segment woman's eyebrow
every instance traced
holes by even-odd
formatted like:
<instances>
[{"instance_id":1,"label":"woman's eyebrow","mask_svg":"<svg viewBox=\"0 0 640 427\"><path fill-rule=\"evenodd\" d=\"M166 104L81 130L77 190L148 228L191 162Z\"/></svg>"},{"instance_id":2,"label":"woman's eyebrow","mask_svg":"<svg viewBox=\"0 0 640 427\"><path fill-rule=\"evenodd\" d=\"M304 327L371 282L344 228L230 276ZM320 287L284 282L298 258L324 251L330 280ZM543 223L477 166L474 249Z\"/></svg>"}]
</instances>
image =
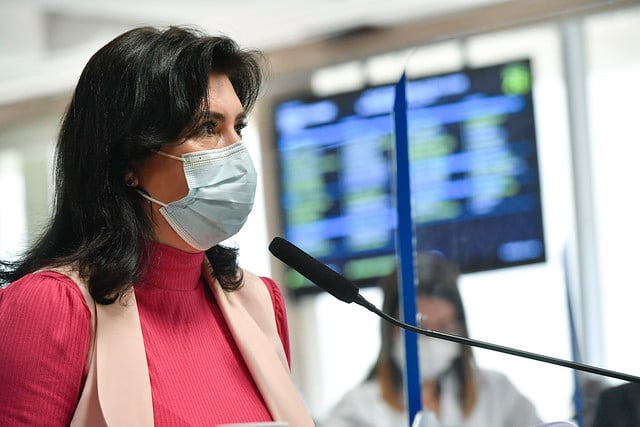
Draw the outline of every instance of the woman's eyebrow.
<instances>
[{"instance_id":1,"label":"woman's eyebrow","mask_svg":"<svg viewBox=\"0 0 640 427\"><path fill-rule=\"evenodd\" d=\"M226 118L225 114L224 114L220 112L211 110L211 111L206 112L203 117L203 120L223 120ZM244 111L240 112L236 116L234 121L246 121L247 119L248 114Z\"/></svg>"}]
</instances>

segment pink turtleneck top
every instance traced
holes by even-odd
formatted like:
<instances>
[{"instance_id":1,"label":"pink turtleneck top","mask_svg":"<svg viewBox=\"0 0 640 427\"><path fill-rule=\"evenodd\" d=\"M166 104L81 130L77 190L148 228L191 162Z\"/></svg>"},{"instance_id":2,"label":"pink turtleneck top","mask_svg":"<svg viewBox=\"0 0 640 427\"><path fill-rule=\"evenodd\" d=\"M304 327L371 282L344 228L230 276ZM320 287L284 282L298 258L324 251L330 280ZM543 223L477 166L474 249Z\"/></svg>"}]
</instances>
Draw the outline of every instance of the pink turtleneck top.
<instances>
[{"instance_id":1,"label":"pink turtleneck top","mask_svg":"<svg viewBox=\"0 0 640 427\"><path fill-rule=\"evenodd\" d=\"M167 246L150 243L151 266L135 289L151 384L155 426L214 426L218 424L267 421L272 419L210 290L200 276L204 253L189 254ZM90 312L77 285L65 275L53 272L41 272L28 275L0 290L0 426L68 426L75 409L86 375L86 361L90 336ZM263 278L272 298L279 333L288 359L290 355L286 314L282 296L276 283L269 279Z\"/></svg>"}]
</instances>

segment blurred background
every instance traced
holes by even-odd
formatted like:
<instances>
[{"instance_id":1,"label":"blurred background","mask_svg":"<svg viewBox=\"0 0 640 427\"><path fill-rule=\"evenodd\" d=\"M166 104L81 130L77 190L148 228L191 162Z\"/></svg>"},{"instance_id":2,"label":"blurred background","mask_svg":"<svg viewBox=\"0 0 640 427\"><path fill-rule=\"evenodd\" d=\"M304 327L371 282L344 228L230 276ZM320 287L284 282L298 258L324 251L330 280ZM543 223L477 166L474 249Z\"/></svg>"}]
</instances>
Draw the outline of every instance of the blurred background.
<instances>
[{"instance_id":1,"label":"blurred background","mask_svg":"<svg viewBox=\"0 0 640 427\"><path fill-rule=\"evenodd\" d=\"M369 183L388 165L343 157L331 168L319 161L336 161L325 152L306 163L303 155L291 158L291 141L313 145L311 158L327 147L285 136L286 125L301 128L338 119L336 111L379 88L395 83L405 71L414 80L453 76L525 60L530 77L529 164L536 180L533 190L539 251L529 259L468 267L460 282L472 338L639 375L640 345L632 333L639 321L640 282L635 267L640 230L640 203L637 198L640 151L638 124L640 91L640 1L616 0L532 0L510 1L474 0L433 1L315 0L182 0L99 1L95 0L0 0L0 258L16 257L39 232L47 220L53 187L51 165L58 124L83 65L98 48L120 33L137 25L194 25L212 34L225 33L246 47L263 49L271 64L268 81L245 136L263 179L248 225L227 243L240 246L241 265L259 274L277 278L288 303L295 380L315 416L322 417L345 391L362 380L377 356L379 344L379 319L359 306L345 304L304 285L268 254L267 247L273 236L285 236L330 264L362 259L357 251L335 255L325 244L335 243L336 235L318 235L315 227L299 228L300 221L316 226L335 212L317 207L319 191L329 191L331 180L356 170L354 180ZM572 370L483 350L473 350L480 366L501 370L534 402L544 420L573 419L576 411L573 400L576 384ZM317 167L323 169L303 191L313 195L303 206L306 217L292 206L292 198L300 195L290 181ZM588 375L579 375L585 414L598 390L617 381ZM371 274L354 273L365 297L380 307L382 295ZM316 110L300 108L296 119L281 116L290 105L319 106ZM464 239L468 228L453 225L450 238ZM348 226L340 226L340 238L352 237ZM426 221L422 239L429 241L430 222ZM330 120L318 112L330 104ZM387 246L394 231L385 229ZM528 224L512 225L517 233ZM484 157L489 166L496 158ZM347 135L339 143L348 144Z\"/></svg>"}]
</instances>

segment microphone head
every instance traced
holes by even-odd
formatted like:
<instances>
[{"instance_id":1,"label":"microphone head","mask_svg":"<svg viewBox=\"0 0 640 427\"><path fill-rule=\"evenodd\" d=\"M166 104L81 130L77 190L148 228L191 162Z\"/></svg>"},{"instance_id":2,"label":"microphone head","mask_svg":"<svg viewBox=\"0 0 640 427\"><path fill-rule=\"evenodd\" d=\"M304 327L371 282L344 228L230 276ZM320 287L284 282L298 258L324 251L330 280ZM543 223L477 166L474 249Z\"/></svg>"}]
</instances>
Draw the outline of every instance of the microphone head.
<instances>
[{"instance_id":1,"label":"microphone head","mask_svg":"<svg viewBox=\"0 0 640 427\"><path fill-rule=\"evenodd\" d=\"M350 303L356 300L359 295L359 290L357 286L347 279L327 266L288 241L279 237L275 237L269 245L269 251L277 258L298 272L306 278L335 297L345 302Z\"/></svg>"}]
</instances>

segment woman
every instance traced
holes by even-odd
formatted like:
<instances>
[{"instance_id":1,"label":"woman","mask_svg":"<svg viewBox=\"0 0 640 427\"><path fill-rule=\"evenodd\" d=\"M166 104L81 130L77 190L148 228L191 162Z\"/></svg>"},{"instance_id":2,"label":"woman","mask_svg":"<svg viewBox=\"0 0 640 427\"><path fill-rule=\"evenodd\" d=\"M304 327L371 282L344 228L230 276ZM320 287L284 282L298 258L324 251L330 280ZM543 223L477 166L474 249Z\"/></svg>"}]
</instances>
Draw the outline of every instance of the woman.
<instances>
[{"instance_id":1,"label":"woman","mask_svg":"<svg viewBox=\"0 0 640 427\"><path fill-rule=\"evenodd\" d=\"M520 393L503 374L475 367L470 347L447 341L419 335L418 340L422 403L425 413L435 414L441 426L478 427L527 427L539 424L540 420L533 405ZM381 322L381 350L377 361L366 380L344 396L321 424L328 427L383 427L408 425L403 396L402 367L404 360L403 338L401 330L387 322ZM468 337L464 308L457 286L459 272L454 265L438 254L429 253L420 255L417 259L418 284L416 290L417 326L464 337ZM393 272L381 282L384 293L383 311L397 318L399 311L399 302L397 272Z\"/></svg>"},{"instance_id":2,"label":"woman","mask_svg":"<svg viewBox=\"0 0 640 427\"><path fill-rule=\"evenodd\" d=\"M291 426L313 426L312 422L291 381L289 370L289 345L285 307L277 285L270 279L258 277L237 267L237 251L218 244L241 229L253 205L257 177L241 136L250 110L258 96L262 79L261 54L240 49L230 38L208 36L186 28L172 27L165 30L143 27L126 32L103 47L87 62L63 120L57 146L55 206L49 226L19 262L3 262L0 283L10 284L0 291L0 425L58 426L81 425L213 426L226 423L285 421Z\"/></svg>"}]
</instances>

